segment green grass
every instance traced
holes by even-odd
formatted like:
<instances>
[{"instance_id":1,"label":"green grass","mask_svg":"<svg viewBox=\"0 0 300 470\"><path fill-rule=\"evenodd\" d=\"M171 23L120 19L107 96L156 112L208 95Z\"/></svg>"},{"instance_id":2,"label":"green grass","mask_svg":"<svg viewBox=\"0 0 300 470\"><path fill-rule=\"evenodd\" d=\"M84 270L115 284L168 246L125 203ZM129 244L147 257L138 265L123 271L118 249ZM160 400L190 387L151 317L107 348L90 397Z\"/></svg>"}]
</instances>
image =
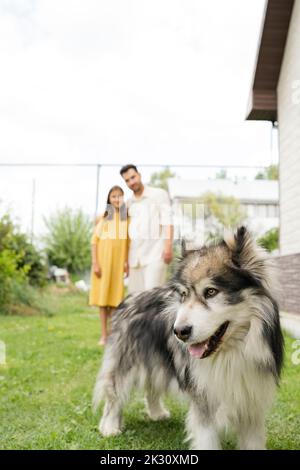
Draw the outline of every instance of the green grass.
<instances>
[{"instance_id":1,"label":"green grass","mask_svg":"<svg viewBox=\"0 0 300 470\"><path fill-rule=\"evenodd\" d=\"M188 449L184 439L183 424L186 411L186 407L170 398L166 400L172 416L168 421L152 423L145 414L142 396L135 396L126 407L124 416L125 430L120 436L112 438L102 438L97 431L99 413L95 417L91 411L91 396L94 383L101 359L101 350L97 345L99 334L99 318L96 310L88 308L85 295L75 293L59 294L59 290L50 292L48 299L50 309L57 312L52 316L0 316L0 340L5 342L7 350L7 364L0 366L0 449ZM299 379L300 365L293 365L291 358L293 341L287 337L286 359L282 382L277 399L267 421L268 433L268 449L300 449L300 394ZM232 444L228 442L225 447L231 448Z\"/></svg>"}]
</instances>

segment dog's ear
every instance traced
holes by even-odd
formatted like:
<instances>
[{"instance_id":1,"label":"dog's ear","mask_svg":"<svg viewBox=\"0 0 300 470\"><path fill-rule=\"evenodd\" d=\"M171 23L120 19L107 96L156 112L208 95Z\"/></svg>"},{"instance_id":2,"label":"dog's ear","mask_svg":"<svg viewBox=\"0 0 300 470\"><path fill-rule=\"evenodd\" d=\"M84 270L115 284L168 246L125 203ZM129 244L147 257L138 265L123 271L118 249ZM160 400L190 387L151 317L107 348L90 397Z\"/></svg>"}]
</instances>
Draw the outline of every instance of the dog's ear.
<instances>
[{"instance_id":1,"label":"dog's ear","mask_svg":"<svg viewBox=\"0 0 300 470\"><path fill-rule=\"evenodd\" d=\"M242 226L237 229L235 233L227 233L224 237L224 241L227 246L231 252L231 258L234 264L238 267L246 269L250 269L253 267L253 263L258 261L260 257L259 254L260 254L255 243L246 227Z\"/></svg>"},{"instance_id":2,"label":"dog's ear","mask_svg":"<svg viewBox=\"0 0 300 470\"><path fill-rule=\"evenodd\" d=\"M272 291L272 295L276 297L276 293L278 292L278 276L277 267L272 259L263 248L258 245L257 244L247 229L243 226L238 228L234 234L224 236L224 241L231 253L231 260L234 266L240 271L245 271L255 279L263 284L264 287Z\"/></svg>"},{"instance_id":3,"label":"dog's ear","mask_svg":"<svg viewBox=\"0 0 300 470\"><path fill-rule=\"evenodd\" d=\"M266 252L257 245L246 227L240 226L234 234L224 236L224 241L231 252L231 259L234 265L238 268L249 271L255 278L260 279L264 278L266 265L265 266L266 256Z\"/></svg>"},{"instance_id":4,"label":"dog's ear","mask_svg":"<svg viewBox=\"0 0 300 470\"><path fill-rule=\"evenodd\" d=\"M249 233L246 228L247 227L242 226L237 229L235 233L225 232L224 235L224 239L225 243L231 252L231 257L234 264L239 267L244 267L250 255L251 257L252 240Z\"/></svg>"}]
</instances>

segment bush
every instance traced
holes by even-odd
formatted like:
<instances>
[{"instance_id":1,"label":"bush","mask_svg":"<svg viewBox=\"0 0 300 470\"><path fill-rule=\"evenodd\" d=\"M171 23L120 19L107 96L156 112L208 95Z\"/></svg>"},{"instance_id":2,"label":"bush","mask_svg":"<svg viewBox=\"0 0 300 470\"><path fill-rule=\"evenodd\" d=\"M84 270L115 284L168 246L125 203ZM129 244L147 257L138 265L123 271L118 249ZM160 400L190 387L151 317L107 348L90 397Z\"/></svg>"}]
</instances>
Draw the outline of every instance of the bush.
<instances>
[{"instance_id":1,"label":"bush","mask_svg":"<svg viewBox=\"0 0 300 470\"><path fill-rule=\"evenodd\" d=\"M279 229L277 228L273 228L269 230L268 231L256 241L264 248L268 251L271 252L279 248Z\"/></svg>"},{"instance_id":2,"label":"bush","mask_svg":"<svg viewBox=\"0 0 300 470\"><path fill-rule=\"evenodd\" d=\"M37 250L33 244L29 242L26 235L21 233L16 233L12 238L10 243L10 247L17 253L22 254L18 262L18 268L22 268L26 267L28 280L31 285L41 287L45 286L47 282L47 269L45 261L44 261L41 253Z\"/></svg>"},{"instance_id":3,"label":"bush","mask_svg":"<svg viewBox=\"0 0 300 470\"><path fill-rule=\"evenodd\" d=\"M27 239L26 235L20 233L18 228L12 221L9 215L6 214L0 218L0 311L7 311L7 307L11 302L15 302L15 297L14 293L17 285L21 290L26 288L28 281L33 285L43 285L46 281L46 269L43 264L41 255Z\"/></svg>"},{"instance_id":4,"label":"bush","mask_svg":"<svg viewBox=\"0 0 300 470\"><path fill-rule=\"evenodd\" d=\"M44 238L49 264L68 269L69 273L81 273L90 268L91 258L90 242L92 231L92 224L89 217L80 210L74 211L69 208L65 208L45 220L46 225L49 233Z\"/></svg>"},{"instance_id":5,"label":"bush","mask_svg":"<svg viewBox=\"0 0 300 470\"><path fill-rule=\"evenodd\" d=\"M6 305L11 301L12 295L12 288L13 282L21 282L25 280L26 274L24 270L18 268L19 257L13 251L6 249L2 249L0 252L0 308Z\"/></svg>"}]
</instances>

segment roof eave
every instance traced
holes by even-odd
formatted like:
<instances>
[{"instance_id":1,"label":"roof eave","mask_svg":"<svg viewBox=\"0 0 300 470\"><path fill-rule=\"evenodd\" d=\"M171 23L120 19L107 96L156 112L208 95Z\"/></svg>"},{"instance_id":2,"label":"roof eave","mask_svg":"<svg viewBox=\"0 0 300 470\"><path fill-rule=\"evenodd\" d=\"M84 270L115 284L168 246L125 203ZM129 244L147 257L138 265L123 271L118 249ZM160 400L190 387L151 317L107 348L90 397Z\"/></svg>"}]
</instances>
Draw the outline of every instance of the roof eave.
<instances>
[{"instance_id":1,"label":"roof eave","mask_svg":"<svg viewBox=\"0 0 300 470\"><path fill-rule=\"evenodd\" d=\"M277 121L277 95L276 91L272 90L252 90L252 92L249 100L247 116L246 119L249 120L259 120L275 122Z\"/></svg>"},{"instance_id":2,"label":"roof eave","mask_svg":"<svg viewBox=\"0 0 300 470\"><path fill-rule=\"evenodd\" d=\"M294 0L268 0L266 4L265 12L257 56L252 86L246 118L248 120L265 120L273 122L277 121L277 88L287 37L294 4Z\"/></svg>"}]
</instances>

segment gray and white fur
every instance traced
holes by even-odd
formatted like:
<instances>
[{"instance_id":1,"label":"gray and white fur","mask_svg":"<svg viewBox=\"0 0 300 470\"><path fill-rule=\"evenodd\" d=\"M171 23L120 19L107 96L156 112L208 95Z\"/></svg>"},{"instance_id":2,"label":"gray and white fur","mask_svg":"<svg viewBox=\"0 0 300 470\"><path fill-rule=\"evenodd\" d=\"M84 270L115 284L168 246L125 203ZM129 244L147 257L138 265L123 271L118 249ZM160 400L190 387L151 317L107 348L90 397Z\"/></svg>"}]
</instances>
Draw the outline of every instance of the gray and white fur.
<instances>
[{"instance_id":1,"label":"gray and white fur","mask_svg":"<svg viewBox=\"0 0 300 470\"><path fill-rule=\"evenodd\" d=\"M167 418L169 414L162 403L162 395L176 386L189 400L190 405L186 421L186 432L192 449L221 449L220 436L226 431L236 432L239 449L264 449L266 440L265 433L265 415L271 403L279 380L283 357L283 338L281 333L278 309L272 286L272 274L267 255L254 242L246 229L242 227L217 245L209 246L185 254L179 263L177 272L166 285L140 293L128 296L113 314L112 333L106 346L102 366L94 388L93 406L95 410L103 400L104 407L99 429L102 435L111 436L120 433L122 428L122 409L129 397L133 387L144 388L149 416L154 420Z\"/></svg>"}]
</instances>

